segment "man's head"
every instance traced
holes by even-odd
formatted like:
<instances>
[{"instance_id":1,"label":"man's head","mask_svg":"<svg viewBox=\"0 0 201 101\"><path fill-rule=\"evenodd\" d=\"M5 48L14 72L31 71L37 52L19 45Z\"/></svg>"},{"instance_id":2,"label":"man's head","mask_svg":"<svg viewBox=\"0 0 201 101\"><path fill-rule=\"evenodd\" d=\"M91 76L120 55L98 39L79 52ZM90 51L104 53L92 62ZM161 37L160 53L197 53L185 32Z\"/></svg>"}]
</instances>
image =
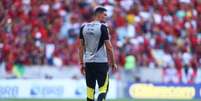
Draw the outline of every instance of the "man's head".
<instances>
[{"instance_id":1,"label":"man's head","mask_svg":"<svg viewBox=\"0 0 201 101\"><path fill-rule=\"evenodd\" d=\"M103 7L97 7L94 12L95 19L101 21L101 22L105 22L107 16L106 12L107 10Z\"/></svg>"}]
</instances>

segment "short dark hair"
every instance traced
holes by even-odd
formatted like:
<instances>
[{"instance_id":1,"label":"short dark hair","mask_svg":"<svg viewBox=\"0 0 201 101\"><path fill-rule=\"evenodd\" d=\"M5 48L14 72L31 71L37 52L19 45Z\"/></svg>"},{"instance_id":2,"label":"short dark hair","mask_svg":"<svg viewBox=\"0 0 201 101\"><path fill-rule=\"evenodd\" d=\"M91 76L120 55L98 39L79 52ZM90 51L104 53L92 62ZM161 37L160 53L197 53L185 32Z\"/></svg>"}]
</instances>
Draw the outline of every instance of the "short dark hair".
<instances>
[{"instance_id":1,"label":"short dark hair","mask_svg":"<svg viewBox=\"0 0 201 101\"><path fill-rule=\"evenodd\" d=\"M102 13L108 10L103 7L97 7L94 11L94 15L96 15L100 13Z\"/></svg>"}]
</instances>

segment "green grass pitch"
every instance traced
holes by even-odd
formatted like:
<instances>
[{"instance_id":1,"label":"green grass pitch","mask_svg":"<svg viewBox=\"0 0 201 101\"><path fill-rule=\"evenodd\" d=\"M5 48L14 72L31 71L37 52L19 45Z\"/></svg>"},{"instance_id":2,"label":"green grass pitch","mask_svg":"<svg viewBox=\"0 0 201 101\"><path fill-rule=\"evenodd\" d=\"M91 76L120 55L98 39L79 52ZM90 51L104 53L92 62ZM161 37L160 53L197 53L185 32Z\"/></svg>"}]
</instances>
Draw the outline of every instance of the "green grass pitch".
<instances>
[{"instance_id":1,"label":"green grass pitch","mask_svg":"<svg viewBox=\"0 0 201 101\"><path fill-rule=\"evenodd\" d=\"M87 101L84 99L80 100L72 99L1 99L0 97L0 101ZM167 100L153 99L118 99L116 100L106 100L109 101L201 101L200 99L194 100L174 100L170 99L172 100Z\"/></svg>"}]
</instances>

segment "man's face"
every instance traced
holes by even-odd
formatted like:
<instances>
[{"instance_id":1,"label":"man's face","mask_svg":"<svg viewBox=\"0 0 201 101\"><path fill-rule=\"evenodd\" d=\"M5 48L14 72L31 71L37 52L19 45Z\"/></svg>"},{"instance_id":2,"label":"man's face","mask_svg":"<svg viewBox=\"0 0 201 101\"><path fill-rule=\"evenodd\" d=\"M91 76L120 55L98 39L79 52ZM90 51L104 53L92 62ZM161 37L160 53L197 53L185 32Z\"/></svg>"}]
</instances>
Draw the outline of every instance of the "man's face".
<instances>
[{"instance_id":1,"label":"man's face","mask_svg":"<svg viewBox=\"0 0 201 101\"><path fill-rule=\"evenodd\" d=\"M105 22L106 20L107 15L106 12L103 12L99 14L99 18L101 22Z\"/></svg>"}]
</instances>

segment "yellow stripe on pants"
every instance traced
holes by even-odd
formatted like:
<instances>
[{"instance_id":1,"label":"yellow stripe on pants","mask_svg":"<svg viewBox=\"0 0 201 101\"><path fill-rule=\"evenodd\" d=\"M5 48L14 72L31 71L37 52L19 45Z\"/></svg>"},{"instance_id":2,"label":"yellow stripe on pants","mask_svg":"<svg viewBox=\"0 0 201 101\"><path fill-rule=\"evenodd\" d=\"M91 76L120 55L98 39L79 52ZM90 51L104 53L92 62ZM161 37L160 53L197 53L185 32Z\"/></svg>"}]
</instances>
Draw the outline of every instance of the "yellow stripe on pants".
<instances>
[{"instance_id":1,"label":"yellow stripe on pants","mask_svg":"<svg viewBox=\"0 0 201 101\"><path fill-rule=\"evenodd\" d=\"M103 86L99 88L99 93L101 94L102 93L106 93L107 91L107 87L109 83L109 79L108 74L107 74L105 82Z\"/></svg>"},{"instance_id":2,"label":"yellow stripe on pants","mask_svg":"<svg viewBox=\"0 0 201 101\"><path fill-rule=\"evenodd\" d=\"M94 89L89 87L87 87L87 98L88 98L92 100L94 99Z\"/></svg>"}]
</instances>

